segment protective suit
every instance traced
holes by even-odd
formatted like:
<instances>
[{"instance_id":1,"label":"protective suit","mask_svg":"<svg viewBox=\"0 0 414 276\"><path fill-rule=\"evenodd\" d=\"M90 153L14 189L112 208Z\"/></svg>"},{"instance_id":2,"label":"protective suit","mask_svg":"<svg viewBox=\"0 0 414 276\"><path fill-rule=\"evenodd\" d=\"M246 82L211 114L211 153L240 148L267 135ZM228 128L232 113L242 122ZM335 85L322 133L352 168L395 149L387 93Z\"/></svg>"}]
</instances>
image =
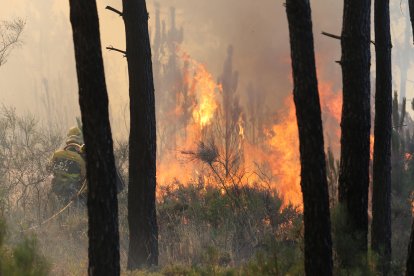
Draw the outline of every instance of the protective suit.
<instances>
[{"instance_id":1,"label":"protective suit","mask_svg":"<svg viewBox=\"0 0 414 276\"><path fill-rule=\"evenodd\" d=\"M78 196L83 200L86 200L86 172L85 149L81 130L77 127L73 127L67 132L66 145L63 149L55 151L49 163L49 168L53 173L52 186L52 190L58 197L58 198L67 203L77 195L82 189L82 193ZM116 177L117 193L121 192L124 189L125 185L118 169L116 169Z\"/></svg>"},{"instance_id":2,"label":"protective suit","mask_svg":"<svg viewBox=\"0 0 414 276\"><path fill-rule=\"evenodd\" d=\"M52 190L58 197L60 199L67 202L75 196L80 190L86 178L86 163L84 159L84 148L82 134L79 128L74 127L69 130L67 135L66 144L64 148L54 152L49 164L49 168L53 173L52 186Z\"/></svg>"}]
</instances>

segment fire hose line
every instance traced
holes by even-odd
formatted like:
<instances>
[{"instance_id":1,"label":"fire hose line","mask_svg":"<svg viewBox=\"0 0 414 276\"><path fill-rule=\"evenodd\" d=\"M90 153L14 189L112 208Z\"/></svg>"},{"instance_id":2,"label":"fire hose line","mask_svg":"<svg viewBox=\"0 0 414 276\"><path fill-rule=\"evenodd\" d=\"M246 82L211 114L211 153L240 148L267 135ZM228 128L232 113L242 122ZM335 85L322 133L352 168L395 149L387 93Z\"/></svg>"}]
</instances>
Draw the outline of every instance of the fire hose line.
<instances>
[{"instance_id":1,"label":"fire hose line","mask_svg":"<svg viewBox=\"0 0 414 276\"><path fill-rule=\"evenodd\" d=\"M87 185L87 181L86 178L85 178L81 187L77 193L73 196L72 197L66 205L56 213L47 219L43 221L39 224L26 229L21 231L21 233L24 233L31 230L35 230L39 229L39 228L57 217L61 214L68 208L69 208L74 201L76 199L80 196L85 189ZM121 248L120 254L125 254L127 251L126 245L121 242L120 244Z\"/></svg>"},{"instance_id":2,"label":"fire hose line","mask_svg":"<svg viewBox=\"0 0 414 276\"><path fill-rule=\"evenodd\" d=\"M35 230L39 228L52 220L57 217L61 214L68 208L71 206L75 199L77 199L82 193L85 189L87 185L87 181L85 178L81 187L77 193L73 196L72 197L66 205L56 213L47 219L41 222L40 224L36 225L33 226L21 231L22 232L26 232L30 230Z\"/></svg>"}]
</instances>

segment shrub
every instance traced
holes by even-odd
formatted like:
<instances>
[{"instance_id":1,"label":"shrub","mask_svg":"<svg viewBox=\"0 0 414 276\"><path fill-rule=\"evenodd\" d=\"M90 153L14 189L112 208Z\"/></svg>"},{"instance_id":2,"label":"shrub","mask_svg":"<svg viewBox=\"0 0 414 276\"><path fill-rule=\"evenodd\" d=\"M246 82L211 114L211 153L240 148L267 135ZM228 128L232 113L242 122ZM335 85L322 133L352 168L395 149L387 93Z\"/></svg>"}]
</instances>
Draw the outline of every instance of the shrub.
<instances>
[{"instance_id":1,"label":"shrub","mask_svg":"<svg viewBox=\"0 0 414 276\"><path fill-rule=\"evenodd\" d=\"M14 247L6 246L4 242L4 238L6 233L6 227L3 221L0 224L0 238L1 242L0 247L0 275L21 276L37 276L48 275L50 266L44 256L41 255L38 251L37 240L33 237L24 237L24 239Z\"/></svg>"}]
</instances>

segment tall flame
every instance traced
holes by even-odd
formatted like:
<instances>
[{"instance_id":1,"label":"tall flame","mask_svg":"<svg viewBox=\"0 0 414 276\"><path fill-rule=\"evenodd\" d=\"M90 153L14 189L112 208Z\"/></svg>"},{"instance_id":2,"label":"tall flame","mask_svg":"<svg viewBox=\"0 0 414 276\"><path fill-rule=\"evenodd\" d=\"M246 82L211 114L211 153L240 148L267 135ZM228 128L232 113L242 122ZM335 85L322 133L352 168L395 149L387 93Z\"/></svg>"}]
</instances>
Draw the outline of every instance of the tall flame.
<instances>
[{"instance_id":1,"label":"tall flame","mask_svg":"<svg viewBox=\"0 0 414 276\"><path fill-rule=\"evenodd\" d=\"M284 102L285 112L281 114L280 122L272 126L271 135L269 142L272 151L269 158L273 173L276 177L276 188L283 197L286 203L291 203L294 205L302 205L302 196L300 186L300 174L299 147L298 130L296 120L295 108L293 102L293 97L289 96Z\"/></svg>"},{"instance_id":2,"label":"tall flame","mask_svg":"<svg viewBox=\"0 0 414 276\"><path fill-rule=\"evenodd\" d=\"M193 112L193 117L196 122L203 128L210 123L218 107L216 97L216 90L222 88L214 82L210 73L206 69L204 65L198 65L194 79L197 81L198 86L200 90L196 94L198 98L198 105Z\"/></svg>"},{"instance_id":3,"label":"tall flame","mask_svg":"<svg viewBox=\"0 0 414 276\"><path fill-rule=\"evenodd\" d=\"M254 168L257 163L267 163L273 177L268 186L279 193L284 199L285 204L290 203L297 206L302 206L302 195L300 185L300 164L298 132L295 108L291 94L284 101L283 107L278 113L277 121L271 127L264 131L267 138L263 145L252 145L245 137L245 122L240 117L237 130L239 135L243 142L243 147L239 150L244 150L245 168ZM195 100L195 104L191 112L192 120L187 126L187 134L185 138L177 140L177 147L183 149L192 147L200 140L203 129L214 121L219 105L222 87L214 81L212 74L207 70L205 66L192 59L188 54L182 54L182 60L188 64L193 74L185 73L184 81L190 89L190 93ZM325 145L330 147L338 155L340 147L340 122L342 102L342 93L334 90L332 84L320 81L319 88L323 122L325 133ZM162 187L176 179L183 185L187 185L199 177L203 177L199 166L193 162L182 162L175 152L170 156L164 156L158 166L158 181ZM256 180L252 177L247 180L247 185L253 185Z\"/></svg>"},{"instance_id":4,"label":"tall flame","mask_svg":"<svg viewBox=\"0 0 414 276\"><path fill-rule=\"evenodd\" d=\"M218 107L217 92L222 92L222 87L214 81L211 73L206 69L205 65L199 63L190 57L188 54L184 53L182 57L184 61L190 64L194 73L192 80L184 80L184 82L193 84L192 85L191 93L195 96L197 104L192 113L193 118L196 123L202 128L210 124ZM188 75L185 77L189 77Z\"/></svg>"}]
</instances>

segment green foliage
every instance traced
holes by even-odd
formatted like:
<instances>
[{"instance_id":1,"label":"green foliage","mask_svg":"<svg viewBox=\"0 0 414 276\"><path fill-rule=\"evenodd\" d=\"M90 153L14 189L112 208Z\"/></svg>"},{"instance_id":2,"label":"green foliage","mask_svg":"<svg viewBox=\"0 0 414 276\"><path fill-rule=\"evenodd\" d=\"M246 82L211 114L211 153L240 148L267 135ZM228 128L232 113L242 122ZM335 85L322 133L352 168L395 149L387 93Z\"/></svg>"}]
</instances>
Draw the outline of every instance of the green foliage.
<instances>
[{"instance_id":1,"label":"green foliage","mask_svg":"<svg viewBox=\"0 0 414 276\"><path fill-rule=\"evenodd\" d=\"M164 267L158 271L136 271L124 274L131 276L157 276L161 275L170 276L206 276L210 275L225 276L239 276L246 275L259 276L300 275L304 275L304 270L303 259L299 247L293 247L289 248L277 243L269 244L269 250L258 252L252 259L245 263L235 267L220 265L219 261L220 251L215 248L209 248L206 252L206 258L202 263L191 265L176 264ZM280 248L285 248L281 252Z\"/></svg>"},{"instance_id":2,"label":"green foliage","mask_svg":"<svg viewBox=\"0 0 414 276\"><path fill-rule=\"evenodd\" d=\"M21 276L37 276L48 275L50 266L45 258L38 251L37 240L33 237L24 237L23 241L14 246L13 248L4 244L4 239L6 232L6 228L5 224L2 220L0 223L0 275Z\"/></svg>"},{"instance_id":3,"label":"green foliage","mask_svg":"<svg viewBox=\"0 0 414 276\"><path fill-rule=\"evenodd\" d=\"M246 187L239 187L229 188L228 192L232 195L237 195L237 204L234 198L218 187L206 186L201 183L186 186L174 182L171 187L166 187L162 192L161 200L158 205L158 219L160 226L160 237L159 241L161 262L165 264L175 264L165 268L166 275L285 275L294 271L303 271L303 265L302 238L303 234L302 215L294 206L283 206L281 198L276 194L265 189Z\"/></svg>"},{"instance_id":4,"label":"green foliage","mask_svg":"<svg viewBox=\"0 0 414 276\"><path fill-rule=\"evenodd\" d=\"M376 257L373 253L357 252L356 249L358 245L357 241L360 237L353 235L352 226L353 227L348 218L344 207L340 204L332 210L332 223L333 237L334 253L334 267L336 275L376 275L375 272Z\"/></svg>"},{"instance_id":5,"label":"green foliage","mask_svg":"<svg viewBox=\"0 0 414 276\"><path fill-rule=\"evenodd\" d=\"M219 263L220 265L235 264L249 260L259 251L265 248L269 241L275 240L286 241L286 246L298 246L301 241L301 230L302 224L301 215L295 207L291 206L282 207L282 201L278 196L264 189L245 187L231 188L228 192L237 195L237 202L220 188L198 184L186 186L176 183L171 187L166 187L162 192L162 197L158 206L158 220L160 224L160 237L159 242L161 258L168 263L175 263L179 262L188 264L201 263L208 259L213 264ZM220 248L220 252L208 251L213 248Z\"/></svg>"},{"instance_id":6,"label":"green foliage","mask_svg":"<svg viewBox=\"0 0 414 276\"><path fill-rule=\"evenodd\" d=\"M254 258L241 268L241 275L304 275L304 264L303 255L299 246L287 246L282 242L272 241L269 246L267 250L265 251L258 252Z\"/></svg>"}]
</instances>

